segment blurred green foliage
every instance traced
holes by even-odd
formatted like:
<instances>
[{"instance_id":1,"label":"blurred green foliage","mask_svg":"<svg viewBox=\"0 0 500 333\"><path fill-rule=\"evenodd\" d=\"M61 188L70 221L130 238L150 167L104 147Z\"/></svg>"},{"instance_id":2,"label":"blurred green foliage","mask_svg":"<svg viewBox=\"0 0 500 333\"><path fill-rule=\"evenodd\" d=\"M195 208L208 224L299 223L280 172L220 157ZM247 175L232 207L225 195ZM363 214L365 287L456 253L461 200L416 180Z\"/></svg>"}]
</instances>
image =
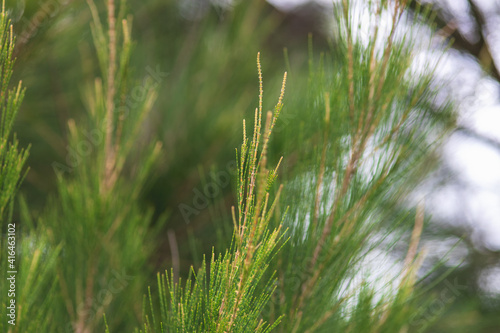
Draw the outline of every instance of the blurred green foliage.
<instances>
[{"instance_id":1,"label":"blurred green foliage","mask_svg":"<svg viewBox=\"0 0 500 333\"><path fill-rule=\"evenodd\" d=\"M162 141L163 149L137 197L126 193L119 197L134 201L133 216L141 209L151 213L154 235L141 233L148 246L159 244L157 248L147 248L152 252L145 275L135 283L134 295L140 293L138 286L152 276L152 272L172 267L177 275L186 276L191 266L200 267L204 254L225 252L232 240L231 206L235 204L235 148L241 143L243 118L248 129L253 125L254 109L258 102L258 80L255 60L257 52L261 52L266 96L279 94L284 70L289 74L284 110L277 124L269 149L269 164L276 164L282 154L287 157L282 166L282 181L288 182L287 202L296 204L285 222L292 238L283 256L277 256L284 274L293 274L294 260L306 262L301 256L316 244L304 244L300 235L302 224L293 224L299 216L303 224L313 212L315 187L295 182L309 172L319 174L323 144L331 150L325 165L332 169L341 169L350 148L345 139L354 129L347 125L348 96L334 93L348 91L347 80L338 80L338 76L347 77L346 45L315 32L323 26L315 17L297 23L298 15L278 11L265 1L219 1L129 0L122 9L132 23L133 48L130 63L130 103L135 104L134 88L142 86L142 77L152 77L158 97L138 136L137 148L156 140ZM22 187L23 195L29 203L29 213L22 220L34 219L35 226L39 217L58 220L47 208L58 204L46 199L67 190L57 179L54 165L68 165L68 177L76 176L71 163L86 158L70 146L69 120L74 120L83 137L88 134L83 126L92 107L88 97L100 69L90 30L91 14L85 1L67 0L25 1L7 0L7 5L17 39L14 81L21 80L28 89L14 128L22 147L32 145L28 162L30 170ZM393 140L403 148L396 170L386 182L395 186L376 193L365 215L357 216L357 220L377 217L383 230L406 232L414 221L395 199L407 193L438 159L424 138L432 129L441 136L454 121L446 104L439 118L429 114L433 106L424 98L416 106L425 116L412 118L408 131ZM430 331L444 331L453 326L455 312L479 316L473 295L471 302L453 303L451 314ZM369 317L344 322L339 314L326 323L340 330L369 331L373 323ZM289 316L296 304L288 300L284 304L274 299L265 318L272 322L284 308ZM388 79L403 84L397 88L398 107L405 107L405 91L415 89L414 82L398 81L398 72L391 72ZM365 178L355 178L352 197L347 198L342 212L346 212L365 190ZM330 145L324 140L325 89L330 93L331 114ZM347 239L344 246L353 248L363 243L373 226L361 224L363 231ZM362 289L356 314L366 313L362 308L373 302L372 289ZM135 317L126 323L107 312L108 324L120 329L141 321ZM408 58L397 48L390 68L403 68ZM360 68L357 79L360 91L368 84L369 68ZM318 285L313 294L320 297L324 290L337 290L342 282L339 278L334 285ZM213 198L198 195L215 182L221 184ZM289 321L280 327L283 332L310 324ZM327 274L331 276L338 270L345 273L349 268L341 264L329 266ZM426 77L419 83L427 98L432 99L432 92L424 90L432 78ZM347 266L357 252L348 250L343 257ZM406 305L404 297L393 304L395 313ZM264 98L264 110L272 110L275 100ZM141 151L132 151L131 161L140 161ZM361 96L356 105L362 108L368 101L367 96ZM312 302L309 309L319 316L323 312ZM355 59L361 63L364 55L360 47ZM68 212L59 222L77 217ZM387 123L380 135L390 127L392 119L384 119ZM126 171L132 174L136 171L130 162ZM105 17L105 6L99 5L101 17ZM391 94L391 87L387 84L383 93ZM405 318L397 317L394 323L404 323ZM182 204L190 206L192 211L182 210ZM42 250L47 239L40 236ZM121 191L129 191L125 180ZM473 317L471 327L481 320ZM310 194L309 201L303 200L305 193ZM334 183L336 174L326 180ZM136 317L141 305L133 309ZM279 214L287 207L278 207Z\"/></svg>"}]
</instances>

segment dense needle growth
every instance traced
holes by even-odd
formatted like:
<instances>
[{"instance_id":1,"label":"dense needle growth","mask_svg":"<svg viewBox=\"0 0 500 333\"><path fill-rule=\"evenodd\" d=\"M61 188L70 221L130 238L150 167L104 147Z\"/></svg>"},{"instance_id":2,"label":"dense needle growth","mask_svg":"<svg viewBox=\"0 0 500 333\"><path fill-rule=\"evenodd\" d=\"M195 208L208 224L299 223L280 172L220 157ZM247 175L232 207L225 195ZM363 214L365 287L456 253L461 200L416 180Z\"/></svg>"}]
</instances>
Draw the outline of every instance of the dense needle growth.
<instances>
[{"instance_id":1,"label":"dense needle growth","mask_svg":"<svg viewBox=\"0 0 500 333\"><path fill-rule=\"evenodd\" d=\"M432 105L437 93L431 89L433 69L418 72L413 66L419 25L406 19L407 1L339 1L335 7L335 38L328 52L315 53L310 36L306 71L285 51L283 76L269 77L269 90L279 91L276 105L269 105L264 96L265 57L257 53L257 100L243 91L224 107L233 113L220 111L216 102L223 99L217 85L234 88L222 73L218 83L212 72L256 54L235 47L234 59L228 51L215 60L221 63L191 74L188 64L228 47L256 29L262 3L236 5L227 31L214 29L208 18L204 25L212 38L201 42L195 26L169 74L149 64L144 72L132 69L134 47L131 16L127 14L126 1L87 1L86 11L92 19L91 30L95 58L88 56L83 63L87 74L78 85L85 112L68 114L64 124L68 144L65 163L53 160L56 188L39 213L31 212L29 198L13 199L26 172L27 152L10 132L25 92L20 83L10 89L15 38L4 7L0 24L1 123L0 140L0 212L2 232L0 259L2 270L12 261L6 251L10 227L17 215L22 223L16 223L16 281L15 326L2 319L0 326L3 332L384 332L419 332L426 329L438 315L423 318L421 310L433 297L421 289L419 270L426 255L418 248L425 218L423 203L408 205L408 195L436 162L436 150L454 122L448 104ZM202 166L198 177L184 170L192 155L211 165L210 177L222 171L230 186L208 181ZM373 276L376 272L364 269L379 253L393 253L392 274L382 279ZM229 164L235 167L220 171L217 167L231 154L229 134L242 121L243 142ZM2 309L10 304L6 279L0 280ZM211 81L196 94L189 87L205 80ZM188 197L198 181L204 191L194 190L196 199ZM264 26L273 28L273 18L266 17ZM160 202L168 207L154 209L150 204ZM187 177L181 187L179 177L168 178L173 174ZM19 202L19 213L13 216L14 202Z\"/></svg>"}]
</instances>

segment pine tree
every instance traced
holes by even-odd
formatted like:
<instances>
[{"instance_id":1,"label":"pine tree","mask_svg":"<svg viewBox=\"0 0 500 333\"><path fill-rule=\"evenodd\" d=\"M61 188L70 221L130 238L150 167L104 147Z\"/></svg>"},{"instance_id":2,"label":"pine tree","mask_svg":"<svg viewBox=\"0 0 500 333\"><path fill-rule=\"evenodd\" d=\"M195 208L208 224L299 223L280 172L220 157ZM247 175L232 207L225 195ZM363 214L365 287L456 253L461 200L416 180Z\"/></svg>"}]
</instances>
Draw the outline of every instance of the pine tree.
<instances>
[{"instance_id":1,"label":"pine tree","mask_svg":"<svg viewBox=\"0 0 500 333\"><path fill-rule=\"evenodd\" d=\"M22 332L49 331L51 326L51 316L49 309L54 298L53 271L58 252L58 248L48 255L45 251L48 237L44 230L27 227L22 228L13 218L15 196L26 173L25 166L28 156L29 148L21 148L15 134L12 138L11 133L15 118L23 100L25 92L21 82L10 88L14 62L13 54L15 42L14 31L5 11L5 1L3 1L0 16L0 75L2 83L0 89L0 110L1 114L0 123L0 227L2 234L0 241L0 266L2 270L2 276L0 280L2 315L0 326L1 332Z\"/></svg>"},{"instance_id":2,"label":"pine tree","mask_svg":"<svg viewBox=\"0 0 500 333\"><path fill-rule=\"evenodd\" d=\"M144 146L137 145L143 130L142 125L156 98L155 84L151 76L137 81L130 74L129 61L132 44L130 37L131 31L129 20L124 18L124 1L119 11L113 1L107 1L106 25L102 23L96 4L90 0L89 5L93 19L92 32L102 77L95 79L93 86L86 94L88 116L84 119L69 120L70 148L74 153L73 165L58 167L58 196L53 199L40 223L48 227L53 247L61 246L63 250L57 262L58 293L61 299L54 311L60 315L59 323L67 323L65 327L59 326L59 330L72 330L79 333L103 330L103 316L105 312L118 314L109 317L110 325L116 329L123 329L135 325L140 307L136 307L146 284L147 262L152 249L146 237L154 230L151 226L152 210L145 211L138 205L138 198L145 180L161 149L161 145L155 142Z\"/></svg>"},{"instance_id":3,"label":"pine tree","mask_svg":"<svg viewBox=\"0 0 500 333\"><path fill-rule=\"evenodd\" d=\"M200 264L194 263L186 276L177 266L157 275L157 286L148 289L154 275L149 264L158 245L153 241L168 217L143 206L143 191L166 151L149 131L159 129L148 120L155 119L150 113L160 92L158 82L152 75L136 80L130 64L133 49L131 17L126 15L126 1L104 0L105 21L99 3L87 0L93 22L91 30L100 76L85 86L83 99L87 113L67 120L69 164L53 162L57 177L57 195L51 197L41 217L33 221L27 204L22 197L20 203L24 231L18 233L17 317L15 326L2 323L5 332L119 332L123 331L154 332L411 332L423 329L412 324L420 318L417 309L429 299L420 293L418 272L425 255L418 250L425 217L422 203L414 210L401 208L413 186L429 171L428 165L435 161L435 150L454 120L446 103L438 111L430 106L437 93L431 89L433 69L419 73L412 68L418 23L405 20L406 1L366 1L361 6L369 13L370 29L364 29L356 3L344 0L335 7L336 38L330 51L315 55L311 36L307 77L290 65L286 51L284 55L290 74L285 73L277 103L267 113L264 97L263 59L257 56L258 103L250 119L243 120L243 142L236 154L235 197L233 206L210 226L221 236ZM7 91L12 68L13 37L5 13L2 17L2 79L1 194L2 231L11 219L14 197L28 153L13 140L8 144L12 122L24 94L22 87ZM384 289L364 268L377 252L388 252L404 246L404 254L396 259L398 274L383 281ZM193 117L188 136L207 128ZM218 125L223 119L210 114L212 124ZM3 252L0 258L3 268L8 261ZM200 98L203 103L210 94L210 88ZM6 295L2 295L2 305L9 304ZM251 33L243 23L241 33ZM247 127L254 130L247 137Z\"/></svg>"},{"instance_id":4,"label":"pine tree","mask_svg":"<svg viewBox=\"0 0 500 333\"><path fill-rule=\"evenodd\" d=\"M338 26L336 30L340 35L338 48L334 54L322 54L317 65L310 56L310 74L306 87L301 87L298 110L308 110L287 125L285 150L299 160L287 170L284 198L277 207L289 205L284 221L278 213L274 227L263 214L256 228L270 233L274 230L287 230L282 234L285 241L273 260L265 257L258 270L268 272L261 285L241 296L241 279L233 278L241 268L241 249L233 245L221 259L211 260L208 278L203 264L193 283L189 278L184 287L163 276L158 281L161 321L146 319L144 332L183 332L192 331L231 332L260 331L269 327L281 332L398 332L412 330L418 308L425 300L416 297L415 288L418 270L424 257L417 252L424 221L423 205L412 218L415 222L398 277L389 277L384 283L389 285L382 292L369 276L360 276L363 263L369 255L380 248L390 251L404 235L401 226L408 225L410 212L395 213L395 204L403 201L425 164L431 161L432 151L443 137L432 142L427 141L430 132L444 134L452 121L447 104L441 110L444 122L435 118L426 104L435 94L429 89L432 71L420 75L411 71L416 25L402 37L396 35L396 30L404 17L405 2L367 2L373 26L367 41L353 22L360 19L350 1L343 1L336 9ZM232 241L238 245L241 234L241 216L245 219L247 210L259 213L269 202L242 185L255 184L257 193L269 193L278 170L265 174L268 181L255 181L243 160L239 165L236 213L232 212L235 229ZM245 296L265 306L260 321L248 322L248 311L261 308L249 306L239 309L240 299ZM267 164L268 128L274 127L279 111L268 114L268 123L273 123L263 131L265 145L257 168ZM262 98L262 80L259 62L260 96L254 124L254 138L261 136ZM223 281L224 296L217 298L219 289L212 290L213 281ZM386 13L390 13L388 31L379 31ZM214 314L212 304L214 296L219 302L219 312ZM248 148L245 137L240 151L244 156ZM252 241L251 237L245 255L251 258ZM231 304L227 306L227 292L232 292ZM269 243L262 239L260 246L266 250ZM150 313L154 319L154 305ZM281 99L276 110L281 110Z\"/></svg>"},{"instance_id":5,"label":"pine tree","mask_svg":"<svg viewBox=\"0 0 500 333\"><path fill-rule=\"evenodd\" d=\"M151 293L149 296L151 315L146 317L143 332L179 331L186 332L269 332L278 325L281 318L277 318L272 322L263 321L261 315L273 292L274 277L266 277L266 270L282 239L281 225L273 229L269 225L279 198L280 189L274 199L269 195L277 175L278 165L269 169L267 163L267 149L272 132L282 108L286 81L286 72L284 77L280 96L273 112L268 110L263 128L263 99L262 74L259 55L257 61L260 86L259 105L255 110L254 128L251 140L246 137L245 120L243 124L243 142L237 158L237 207L232 210L234 232L231 247L223 254L212 253L208 269L205 260L193 279L190 275L183 286L181 280L176 284L173 269L170 275L158 275L158 283L160 295L160 320L156 321Z\"/></svg>"}]
</instances>

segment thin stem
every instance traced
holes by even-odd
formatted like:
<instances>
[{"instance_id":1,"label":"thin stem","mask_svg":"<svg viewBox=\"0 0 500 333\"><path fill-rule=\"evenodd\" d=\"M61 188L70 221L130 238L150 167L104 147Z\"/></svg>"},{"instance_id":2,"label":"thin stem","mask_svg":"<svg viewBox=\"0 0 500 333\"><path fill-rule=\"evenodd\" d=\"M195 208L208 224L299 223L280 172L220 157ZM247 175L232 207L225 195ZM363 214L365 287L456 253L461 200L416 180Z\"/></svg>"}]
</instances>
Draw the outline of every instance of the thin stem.
<instances>
[{"instance_id":1,"label":"thin stem","mask_svg":"<svg viewBox=\"0 0 500 333\"><path fill-rule=\"evenodd\" d=\"M345 22L345 26L347 34L348 52L348 71L349 93L349 116L352 123L354 122L355 111L354 88L354 69L353 50L353 46L352 33L350 27L349 12L349 5L348 0L343 0L342 4L343 6Z\"/></svg>"},{"instance_id":2,"label":"thin stem","mask_svg":"<svg viewBox=\"0 0 500 333\"><path fill-rule=\"evenodd\" d=\"M328 146L327 142L329 134L330 110L330 98L328 93L325 93L324 97L325 99L325 126L323 142L323 146L320 165L320 169L317 183L316 188L316 197L315 204L314 217L312 226L313 230L313 236L315 233L319 216L320 203L321 199L321 193L323 181L324 171L325 173L326 156L327 146Z\"/></svg>"},{"instance_id":3,"label":"thin stem","mask_svg":"<svg viewBox=\"0 0 500 333\"><path fill-rule=\"evenodd\" d=\"M417 206L417 210L416 214L415 223L412 233L408 250L407 254L404 261L404 268L408 271L417 254L417 250L419 242L423 228L424 220L424 203L422 202Z\"/></svg>"},{"instance_id":4,"label":"thin stem","mask_svg":"<svg viewBox=\"0 0 500 333\"><path fill-rule=\"evenodd\" d=\"M115 165L115 153L112 140L114 126L113 115L115 105L114 104L114 100L116 92L115 82L116 70L116 51L117 47L116 42L116 29L115 6L114 0L107 0L108 22L108 30L109 42L108 47L109 55L106 102L106 116L105 157L105 169L104 178L105 189L107 190L111 187L113 183L110 178Z\"/></svg>"}]
</instances>

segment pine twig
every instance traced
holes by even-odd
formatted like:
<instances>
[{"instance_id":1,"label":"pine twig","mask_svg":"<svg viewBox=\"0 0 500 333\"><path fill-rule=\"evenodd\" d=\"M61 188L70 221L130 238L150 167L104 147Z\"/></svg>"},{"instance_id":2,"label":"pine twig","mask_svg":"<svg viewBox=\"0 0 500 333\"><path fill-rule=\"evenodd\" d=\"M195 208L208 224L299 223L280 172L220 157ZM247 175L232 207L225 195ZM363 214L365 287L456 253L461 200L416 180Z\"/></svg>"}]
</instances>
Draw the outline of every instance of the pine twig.
<instances>
[{"instance_id":1,"label":"pine twig","mask_svg":"<svg viewBox=\"0 0 500 333\"><path fill-rule=\"evenodd\" d=\"M114 129L114 121L113 117L114 109L114 100L116 92L115 80L116 72L116 51L117 47L116 34L116 28L115 5L114 0L107 0L108 24L108 35L109 39L108 48L109 53L108 58L107 88L106 97L106 116L105 153L104 190L107 191L112 187L117 177L114 172L116 161L116 152L114 148L112 140Z\"/></svg>"}]
</instances>

